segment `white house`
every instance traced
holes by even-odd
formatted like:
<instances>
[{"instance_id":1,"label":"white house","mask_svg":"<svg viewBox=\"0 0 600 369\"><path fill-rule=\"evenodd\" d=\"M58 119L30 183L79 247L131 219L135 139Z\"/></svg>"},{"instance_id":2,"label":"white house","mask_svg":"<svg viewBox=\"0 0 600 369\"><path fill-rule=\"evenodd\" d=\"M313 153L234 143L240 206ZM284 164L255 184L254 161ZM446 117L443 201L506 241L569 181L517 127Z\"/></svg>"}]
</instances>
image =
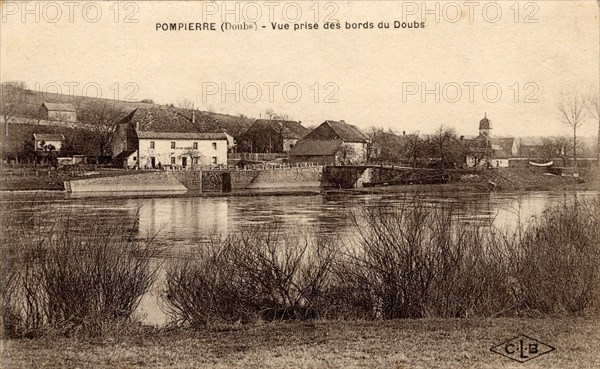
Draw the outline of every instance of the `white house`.
<instances>
[{"instance_id":1,"label":"white house","mask_svg":"<svg viewBox=\"0 0 600 369\"><path fill-rule=\"evenodd\" d=\"M208 117L202 116L197 121L194 113L190 113L179 109L167 107L155 107L153 108L139 108L135 110L118 123L112 136L112 154L114 159L124 167L135 167L152 169L166 167L188 169L202 165L227 165L228 142L226 133L220 132L204 132Z\"/></svg>"},{"instance_id":2,"label":"white house","mask_svg":"<svg viewBox=\"0 0 600 369\"><path fill-rule=\"evenodd\" d=\"M34 151L59 151L62 149L65 139L64 134L48 133L33 133L34 145Z\"/></svg>"}]
</instances>

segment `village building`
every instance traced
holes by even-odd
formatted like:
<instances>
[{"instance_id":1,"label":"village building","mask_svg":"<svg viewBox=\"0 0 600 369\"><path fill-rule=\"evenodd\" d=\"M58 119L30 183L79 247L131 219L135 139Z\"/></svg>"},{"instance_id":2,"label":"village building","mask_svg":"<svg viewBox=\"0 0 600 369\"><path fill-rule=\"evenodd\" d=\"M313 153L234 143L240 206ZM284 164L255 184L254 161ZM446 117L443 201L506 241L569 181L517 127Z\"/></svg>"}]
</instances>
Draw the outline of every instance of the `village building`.
<instances>
[{"instance_id":1,"label":"village building","mask_svg":"<svg viewBox=\"0 0 600 369\"><path fill-rule=\"evenodd\" d=\"M64 135L59 133L33 133L34 151L39 152L55 152L60 151L63 147L65 140Z\"/></svg>"},{"instance_id":2,"label":"village building","mask_svg":"<svg viewBox=\"0 0 600 369\"><path fill-rule=\"evenodd\" d=\"M302 122L284 120L270 119L258 119L241 135L240 139L243 151L253 153L288 153L294 147L298 140L304 137L310 131L300 124Z\"/></svg>"},{"instance_id":3,"label":"village building","mask_svg":"<svg viewBox=\"0 0 600 369\"><path fill-rule=\"evenodd\" d=\"M205 132L206 128L212 126L214 122L206 115L170 107L153 107L151 108L138 108L125 117L116 125L111 141L112 157L118 164L128 168L135 167L153 169L166 167L176 169L188 169L203 165L227 165L228 136L222 132Z\"/></svg>"},{"instance_id":4,"label":"village building","mask_svg":"<svg viewBox=\"0 0 600 369\"><path fill-rule=\"evenodd\" d=\"M55 121L72 122L76 122L76 110L72 104L66 103L56 103L44 102L41 106L39 110L40 119L45 120Z\"/></svg>"},{"instance_id":5,"label":"village building","mask_svg":"<svg viewBox=\"0 0 600 369\"><path fill-rule=\"evenodd\" d=\"M533 159L542 158L545 156L544 148L544 144L542 138L538 137L524 137L519 140L519 144L520 148L519 153L520 157L525 158Z\"/></svg>"},{"instance_id":6,"label":"village building","mask_svg":"<svg viewBox=\"0 0 600 369\"><path fill-rule=\"evenodd\" d=\"M367 162L370 141L367 135L353 125L348 124L343 121L334 121L328 120L323 123L310 132L293 147L290 152L290 162L313 162L328 165L344 165L361 164Z\"/></svg>"},{"instance_id":7,"label":"village building","mask_svg":"<svg viewBox=\"0 0 600 369\"><path fill-rule=\"evenodd\" d=\"M467 145L469 149L469 153L466 157L466 165L469 167L480 167L503 168L509 167L509 159L519 155L519 145L518 140L512 137L500 137L496 138L492 136L492 122L487 117L486 113L479 124L479 135L476 137L467 141Z\"/></svg>"}]
</instances>

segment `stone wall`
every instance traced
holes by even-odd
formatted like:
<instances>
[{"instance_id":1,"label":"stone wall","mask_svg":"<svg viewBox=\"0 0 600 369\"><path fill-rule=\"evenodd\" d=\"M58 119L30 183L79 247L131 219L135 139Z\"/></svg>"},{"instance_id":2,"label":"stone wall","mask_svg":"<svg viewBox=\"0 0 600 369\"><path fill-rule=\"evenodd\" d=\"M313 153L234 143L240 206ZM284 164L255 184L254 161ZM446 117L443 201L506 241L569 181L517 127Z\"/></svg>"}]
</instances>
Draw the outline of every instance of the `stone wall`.
<instances>
[{"instance_id":1,"label":"stone wall","mask_svg":"<svg viewBox=\"0 0 600 369\"><path fill-rule=\"evenodd\" d=\"M201 191L203 188L203 172L198 170L193 170L189 171L174 171L168 172L180 181L187 189L192 190Z\"/></svg>"},{"instance_id":2,"label":"stone wall","mask_svg":"<svg viewBox=\"0 0 600 369\"><path fill-rule=\"evenodd\" d=\"M132 174L97 178L89 178L74 180L65 183L65 188L71 190L71 192L134 192L139 191L143 192L158 191L164 191L173 192L186 191L187 189L176 177L172 172L144 172Z\"/></svg>"},{"instance_id":3,"label":"stone wall","mask_svg":"<svg viewBox=\"0 0 600 369\"><path fill-rule=\"evenodd\" d=\"M321 172L315 169L295 168L282 170L247 170L231 171L231 189L258 189L281 188L321 187Z\"/></svg>"}]
</instances>

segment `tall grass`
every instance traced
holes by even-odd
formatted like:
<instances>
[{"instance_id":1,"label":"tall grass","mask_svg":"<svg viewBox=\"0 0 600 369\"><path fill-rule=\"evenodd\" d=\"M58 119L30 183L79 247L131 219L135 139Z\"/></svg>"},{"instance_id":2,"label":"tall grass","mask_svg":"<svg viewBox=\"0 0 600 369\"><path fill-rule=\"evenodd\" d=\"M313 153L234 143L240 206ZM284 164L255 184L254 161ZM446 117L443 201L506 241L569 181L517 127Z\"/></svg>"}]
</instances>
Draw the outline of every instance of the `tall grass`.
<instances>
[{"instance_id":1,"label":"tall grass","mask_svg":"<svg viewBox=\"0 0 600 369\"><path fill-rule=\"evenodd\" d=\"M298 242L298 237L283 237L281 231L266 227L240 233L201 251L196 257L171 264L168 269L164 294L167 310L176 322L197 325L206 325L214 322L253 321L257 319L296 319L317 318L340 319L384 319L438 317L484 317L538 313L545 314L582 314L598 312L600 288L600 199L567 203L547 210L531 224L521 225L513 232L460 222L451 206L432 206L417 197L399 206L365 207L352 215L355 233L354 242L314 243Z\"/></svg>"},{"instance_id":2,"label":"tall grass","mask_svg":"<svg viewBox=\"0 0 600 369\"><path fill-rule=\"evenodd\" d=\"M86 334L100 334L130 320L142 297L154 283L159 266L153 259L158 249L150 241L140 242L132 238L125 218L105 223L93 223L85 224L68 216L49 214L57 218L44 222L32 222L33 228L5 225L4 230L10 232L3 237L3 251L11 250L10 261L5 261L2 276L3 327L5 336L32 336L51 331L67 334L82 331Z\"/></svg>"}]
</instances>

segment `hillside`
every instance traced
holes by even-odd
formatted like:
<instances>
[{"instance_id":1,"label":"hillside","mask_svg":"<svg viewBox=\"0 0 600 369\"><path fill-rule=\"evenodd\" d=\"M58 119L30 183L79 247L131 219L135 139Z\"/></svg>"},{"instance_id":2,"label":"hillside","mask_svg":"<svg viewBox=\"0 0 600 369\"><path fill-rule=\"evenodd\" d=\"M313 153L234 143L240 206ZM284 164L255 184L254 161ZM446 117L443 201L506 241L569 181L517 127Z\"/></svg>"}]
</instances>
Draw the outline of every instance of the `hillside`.
<instances>
[{"instance_id":1,"label":"hillside","mask_svg":"<svg viewBox=\"0 0 600 369\"><path fill-rule=\"evenodd\" d=\"M103 98L98 98L74 95L70 95L36 91L24 89L23 92L24 97L23 102L19 104L13 116L18 117L35 119L39 119L39 109L43 102L65 103L69 103L73 105L77 111L78 122L89 124L93 124L106 125L109 120L111 125L115 123L137 108L142 107L150 108L164 106L158 104L143 102L118 100ZM225 130L235 137L239 136L253 123L253 119L249 118L219 113L204 111L198 111L198 113L208 115L217 122L217 126L211 128L219 131ZM89 112L96 113L98 109L109 110L111 114L104 114L99 121L94 119L97 115ZM11 91L6 89L2 93L2 97L6 93L11 93ZM109 116L112 119L105 119Z\"/></svg>"}]
</instances>

